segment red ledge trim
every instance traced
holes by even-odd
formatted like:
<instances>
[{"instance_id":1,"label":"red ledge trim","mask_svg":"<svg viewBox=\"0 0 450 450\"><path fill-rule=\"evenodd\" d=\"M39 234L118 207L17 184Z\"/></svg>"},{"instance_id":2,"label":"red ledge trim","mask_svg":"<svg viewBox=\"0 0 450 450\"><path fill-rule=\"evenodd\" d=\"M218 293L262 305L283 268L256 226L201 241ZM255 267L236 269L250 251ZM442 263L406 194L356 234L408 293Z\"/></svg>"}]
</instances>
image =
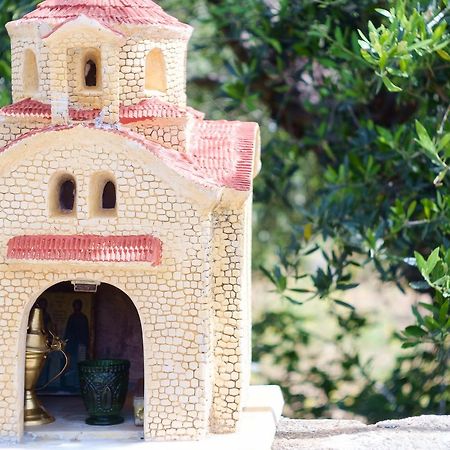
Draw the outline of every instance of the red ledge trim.
<instances>
[{"instance_id":1,"label":"red ledge trim","mask_svg":"<svg viewBox=\"0 0 450 450\"><path fill-rule=\"evenodd\" d=\"M32 236L20 236L10 239L8 243L7 257L11 259L34 260L77 261L102 262L145 262L157 266L161 264L162 252L162 243L158 238L148 235L124 236L73 235L69 236L47 235L36 235Z\"/></svg>"}]
</instances>

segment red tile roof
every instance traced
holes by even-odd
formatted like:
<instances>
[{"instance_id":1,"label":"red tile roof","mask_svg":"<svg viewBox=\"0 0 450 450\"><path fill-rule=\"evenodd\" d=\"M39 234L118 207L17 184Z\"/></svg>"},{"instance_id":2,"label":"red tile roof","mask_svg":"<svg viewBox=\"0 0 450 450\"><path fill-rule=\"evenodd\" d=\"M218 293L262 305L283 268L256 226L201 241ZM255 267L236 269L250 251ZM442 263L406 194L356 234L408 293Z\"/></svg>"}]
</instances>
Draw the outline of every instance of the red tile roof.
<instances>
[{"instance_id":1,"label":"red tile roof","mask_svg":"<svg viewBox=\"0 0 450 450\"><path fill-rule=\"evenodd\" d=\"M120 107L120 122L126 124L159 118L181 118L189 115L199 119L203 118L204 114L190 107L184 108L163 101L154 96L153 98L144 100L135 105ZM4 107L0 109L0 115L9 116L36 117L51 120L51 106L42 102L28 98ZM77 121L93 121L100 113L100 109L83 109L69 108L69 115L72 120Z\"/></svg>"},{"instance_id":2,"label":"red tile roof","mask_svg":"<svg viewBox=\"0 0 450 450\"><path fill-rule=\"evenodd\" d=\"M168 26L178 28L190 29L191 27L180 22L175 18L166 13L161 7L151 0L46 0L39 4L35 10L24 16L21 20L30 20L34 19L47 20L53 23L59 23L74 19L82 14L99 21L107 25L118 24L143 25L157 25Z\"/></svg>"},{"instance_id":3,"label":"red tile roof","mask_svg":"<svg viewBox=\"0 0 450 450\"><path fill-rule=\"evenodd\" d=\"M256 135L258 124L249 122L211 121L197 121L192 133L192 140L189 152L201 170L216 180L222 185L242 191L247 191L251 189L253 176L254 163L256 151Z\"/></svg>"},{"instance_id":4,"label":"red tile roof","mask_svg":"<svg viewBox=\"0 0 450 450\"><path fill-rule=\"evenodd\" d=\"M4 107L0 109L0 115L9 116L37 117L50 120L51 118L51 108L50 104L46 104L39 101L28 98ZM71 119L75 121L94 120L99 115L100 111L99 109L81 109L69 108L69 115Z\"/></svg>"},{"instance_id":5,"label":"red tile roof","mask_svg":"<svg viewBox=\"0 0 450 450\"><path fill-rule=\"evenodd\" d=\"M125 124L156 118L180 118L188 116L186 115L191 115L197 118L203 118L204 114L189 107L183 108L173 104L165 102L156 97L144 100L135 105L127 106L120 106L120 123Z\"/></svg>"},{"instance_id":6,"label":"red tile roof","mask_svg":"<svg viewBox=\"0 0 450 450\"><path fill-rule=\"evenodd\" d=\"M103 262L143 262L150 263L154 266L160 265L162 254L162 242L157 238L149 235L139 236L113 236L79 235L62 236L54 235L35 235L31 236L21 236L10 239L8 243L7 257L11 259L26 260L51 260Z\"/></svg>"}]
</instances>

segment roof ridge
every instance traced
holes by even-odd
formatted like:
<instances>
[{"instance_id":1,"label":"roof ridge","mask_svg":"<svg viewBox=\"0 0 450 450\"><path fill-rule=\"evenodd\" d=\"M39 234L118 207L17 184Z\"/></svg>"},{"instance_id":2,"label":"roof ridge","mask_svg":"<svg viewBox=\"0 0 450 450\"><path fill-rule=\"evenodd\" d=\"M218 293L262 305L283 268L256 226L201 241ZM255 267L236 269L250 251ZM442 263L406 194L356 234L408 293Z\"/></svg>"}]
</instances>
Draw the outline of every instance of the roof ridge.
<instances>
[{"instance_id":1,"label":"roof ridge","mask_svg":"<svg viewBox=\"0 0 450 450\"><path fill-rule=\"evenodd\" d=\"M149 25L159 25L190 29L190 26L181 22L177 19L164 11L164 9L152 0L45 0L37 5L37 8L24 16L19 21L38 20L51 20L57 22L75 18L83 14L89 17L103 22L108 24Z\"/></svg>"}]
</instances>

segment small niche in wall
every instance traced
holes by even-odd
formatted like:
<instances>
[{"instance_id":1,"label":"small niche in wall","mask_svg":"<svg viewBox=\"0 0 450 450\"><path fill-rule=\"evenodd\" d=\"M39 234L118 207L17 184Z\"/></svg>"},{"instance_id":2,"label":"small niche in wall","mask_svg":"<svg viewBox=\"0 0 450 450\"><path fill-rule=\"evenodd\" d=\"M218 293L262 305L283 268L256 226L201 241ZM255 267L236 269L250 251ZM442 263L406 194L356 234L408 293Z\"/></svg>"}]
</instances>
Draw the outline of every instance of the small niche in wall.
<instances>
[{"instance_id":1,"label":"small niche in wall","mask_svg":"<svg viewBox=\"0 0 450 450\"><path fill-rule=\"evenodd\" d=\"M83 56L81 60L82 64L81 71L81 85L83 90L97 90L101 89L102 80L101 79L101 55L99 49L88 49L83 52Z\"/></svg>"},{"instance_id":2,"label":"small niche in wall","mask_svg":"<svg viewBox=\"0 0 450 450\"><path fill-rule=\"evenodd\" d=\"M90 208L90 217L117 217L117 199L116 182L113 175L108 172L98 172L91 177L89 200Z\"/></svg>"},{"instance_id":3,"label":"small niche in wall","mask_svg":"<svg viewBox=\"0 0 450 450\"><path fill-rule=\"evenodd\" d=\"M31 97L36 94L39 90L39 76L37 62L35 53L31 49L27 49L24 53L23 72L23 84L24 94Z\"/></svg>"},{"instance_id":4,"label":"small niche in wall","mask_svg":"<svg viewBox=\"0 0 450 450\"><path fill-rule=\"evenodd\" d=\"M57 217L74 217L76 214L76 197L77 191L75 178L71 175L66 173L57 173L52 179L49 185L49 208L50 216Z\"/></svg>"},{"instance_id":5,"label":"small niche in wall","mask_svg":"<svg viewBox=\"0 0 450 450\"><path fill-rule=\"evenodd\" d=\"M162 52L159 48L155 48L149 52L146 58L145 71L145 87L146 91L152 91L165 92L167 91L166 70L166 66L164 56Z\"/></svg>"}]
</instances>

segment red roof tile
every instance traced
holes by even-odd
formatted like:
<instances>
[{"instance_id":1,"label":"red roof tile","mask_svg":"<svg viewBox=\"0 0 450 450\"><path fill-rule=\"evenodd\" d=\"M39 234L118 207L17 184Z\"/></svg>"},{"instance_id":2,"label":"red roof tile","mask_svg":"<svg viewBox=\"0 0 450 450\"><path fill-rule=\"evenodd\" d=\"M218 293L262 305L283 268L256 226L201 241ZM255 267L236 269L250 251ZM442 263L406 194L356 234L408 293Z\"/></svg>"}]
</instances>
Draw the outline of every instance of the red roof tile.
<instances>
[{"instance_id":1,"label":"red roof tile","mask_svg":"<svg viewBox=\"0 0 450 450\"><path fill-rule=\"evenodd\" d=\"M37 117L50 120L51 118L51 108L50 104L46 104L39 101L28 98L4 107L0 109L0 115L9 116ZM100 111L99 109L83 109L69 108L69 115L71 119L75 121L94 120L99 115Z\"/></svg>"},{"instance_id":2,"label":"red roof tile","mask_svg":"<svg viewBox=\"0 0 450 450\"><path fill-rule=\"evenodd\" d=\"M157 238L149 235L139 236L113 236L79 235L64 236L52 235L35 235L33 236L21 236L10 239L8 243L7 257L11 259L28 260L36 260L110 262L147 262L155 266L160 265L162 254L162 242Z\"/></svg>"},{"instance_id":3,"label":"red roof tile","mask_svg":"<svg viewBox=\"0 0 450 450\"><path fill-rule=\"evenodd\" d=\"M97 20L106 24L157 25L168 26L179 28L191 29L189 26L180 22L175 18L166 13L161 7L151 0L46 0L39 4L35 10L24 16L21 20L30 20L34 19L47 20L53 23L58 23L66 21L69 19L74 19L82 14Z\"/></svg>"},{"instance_id":4,"label":"red roof tile","mask_svg":"<svg viewBox=\"0 0 450 450\"><path fill-rule=\"evenodd\" d=\"M125 124L160 118L181 118L189 115L199 119L203 118L204 114L190 107L184 108L163 101L154 96L153 98L144 100L135 105L120 107L120 122ZM19 116L28 117L36 117L51 120L51 106L42 102L28 98L4 107L0 109L0 115L15 117ZM69 114L71 119L75 121L93 121L100 113L100 109L83 109L69 108Z\"/></svg>"},{"instance_id":5,"label":"red roof tile","mask_svg":"<svg viewBox=\"0 0 450 450\"><path fill-rule=\"evenodd\" d=\"M192 139L191 146L189 151L199 168L216 180L221 185L231 187L237 190L246 191L251 189L256 149L256 140L257 124L248 122L210 121L197 121L192 133Z\"/></svg>"},{"instance_id":6,"label":"red roof tile","mask_svg":"<svg viewBox=\"0 0 450 450\"><path fill-rule=\"evenodd\" d=\"M203 118L203 113L189 107L183 108L173 104L165 102L156 97L144 100L135 105L127 106L120 106L120 123L125 124L157 118L181 118L190 115L194 116L196 118Z\"/></svg>"}]
</instances>

